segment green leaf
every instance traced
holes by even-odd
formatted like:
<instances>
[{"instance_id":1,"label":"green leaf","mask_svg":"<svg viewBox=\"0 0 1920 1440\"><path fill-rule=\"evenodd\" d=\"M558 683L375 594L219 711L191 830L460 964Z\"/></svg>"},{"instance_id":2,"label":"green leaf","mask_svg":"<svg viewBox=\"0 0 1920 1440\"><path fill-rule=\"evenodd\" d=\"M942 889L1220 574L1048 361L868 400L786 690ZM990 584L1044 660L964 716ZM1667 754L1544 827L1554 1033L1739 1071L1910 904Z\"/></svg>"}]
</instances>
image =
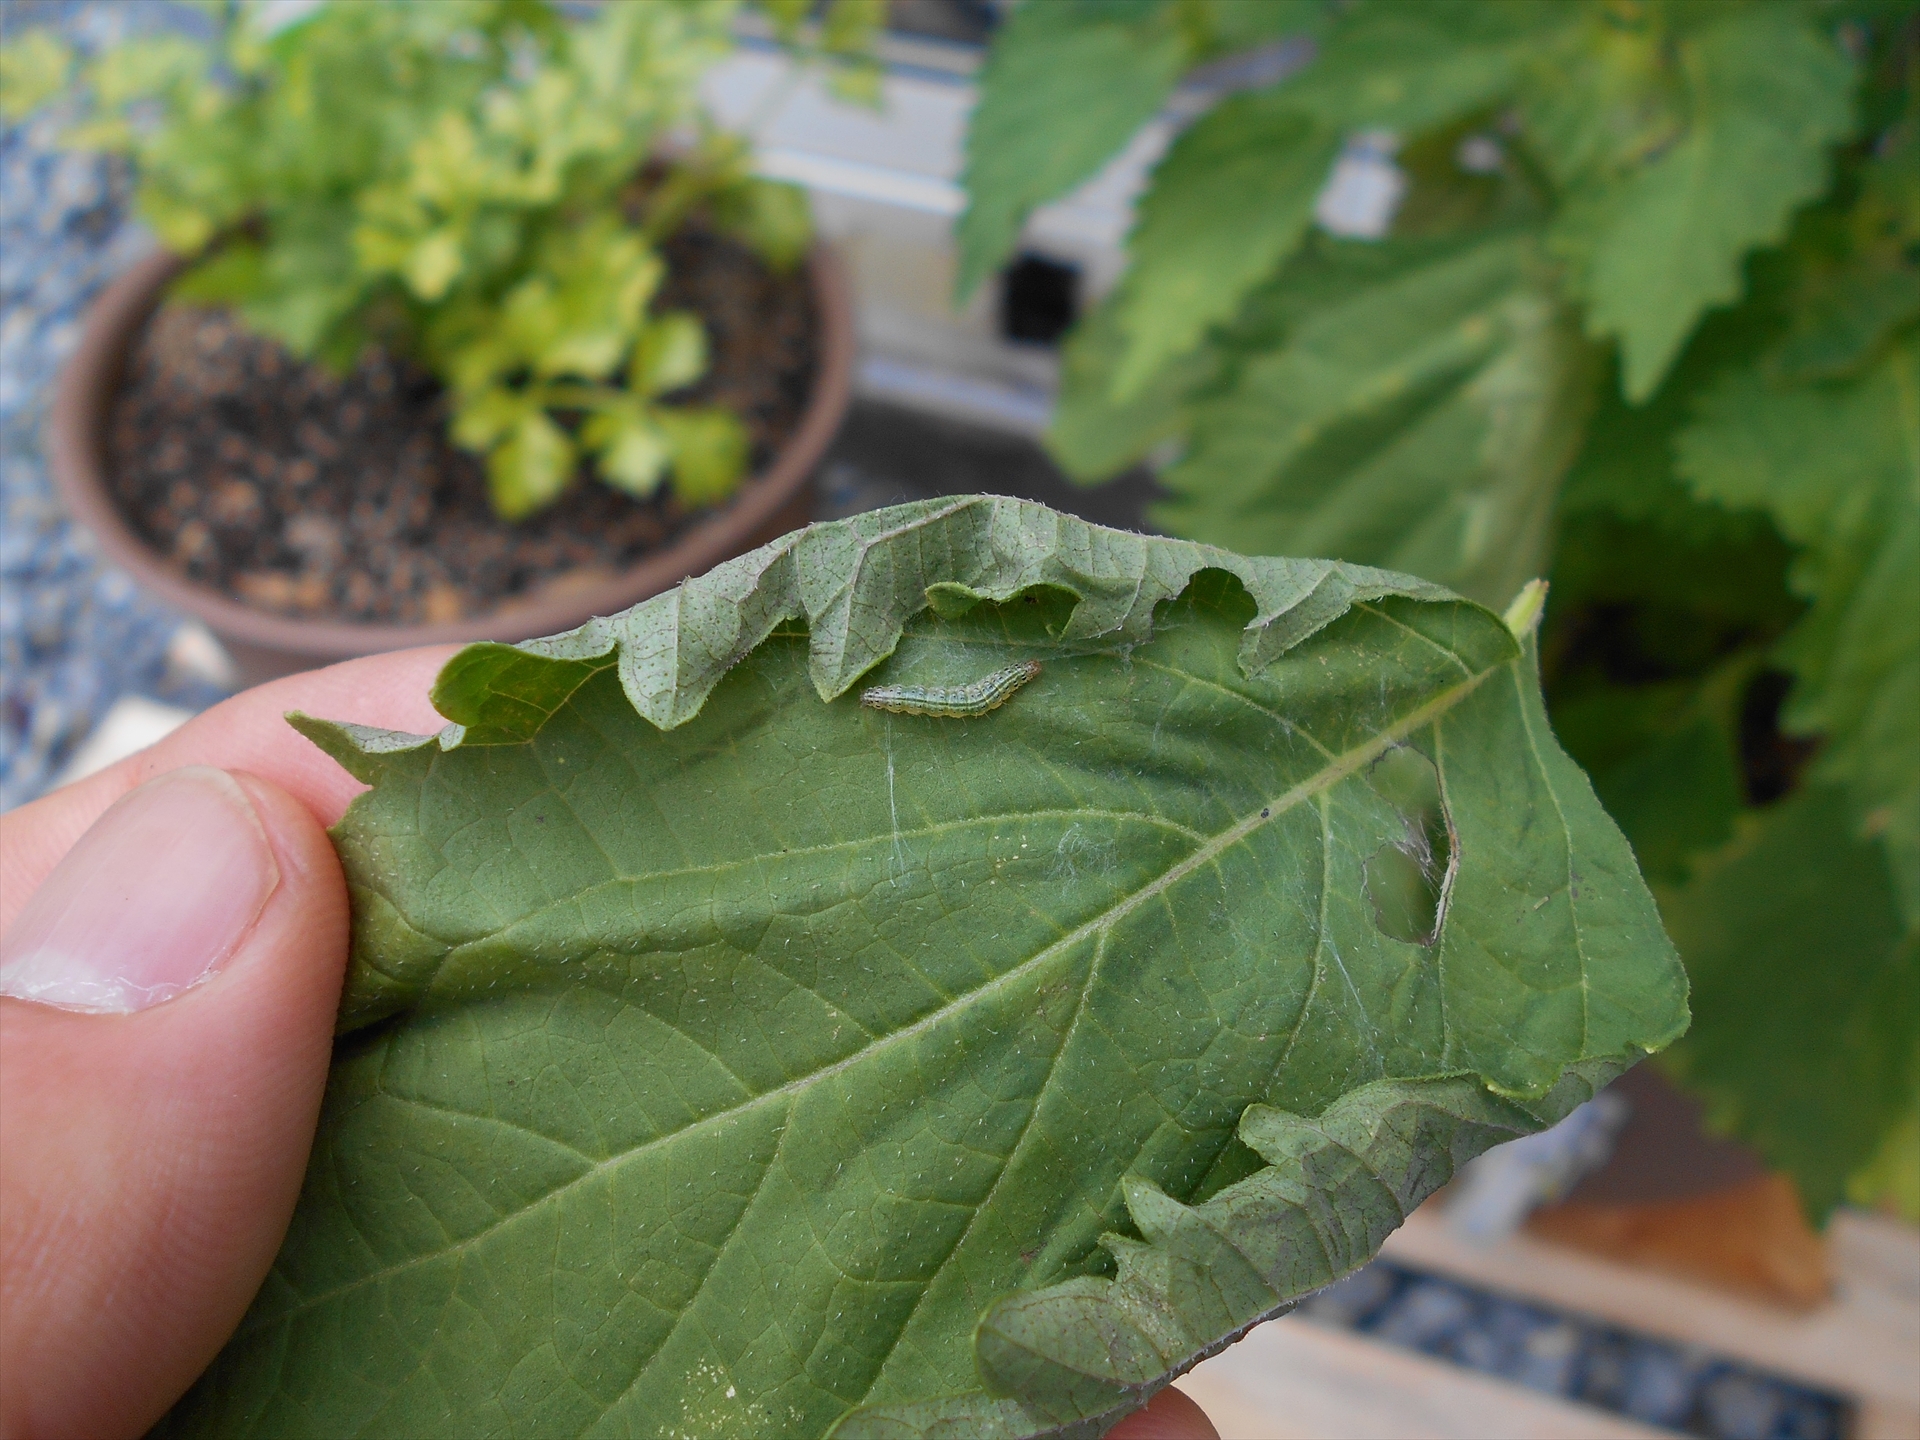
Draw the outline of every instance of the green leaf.
<instances>
[{"instance_id":1,"label":"green leaf","mask_svg":"<svg viewBox=\"0 0 1920 1440\"><path fill-rule=\"evenodd\" d=\"M1594 778L1597 795L1631 841L1638 863L1650 880L1680 883L1687 880L1692 857L1729 841L1744 800L1739 764L1725 725L1708 716L1697 716Z\"/></svg>"},{"instance_id":2,"label":"green leaf","mask_svg":"<svg viewBox=\"0 0 1920 1440\"><path fill-rule=\"evenodd\" d=\"M1269 1166L1199 1205L1183 1205L1148 1180L1132 1180L1124 1187L1128 1214L1141 1238L1109 1233L1101 1239L1118 1264L1115 1279L1081 1278L1000 1300L981 1320L976 1344L985 1394L857 1411L834 1432L835 1440L961 1433L980 1436L1082 1434L1086 1415L1109 1417L1146 1401L1172 1370L1241 1327L1247 1315L1268 1313L1367 1261L1431 1188L1431 1181L1472 1155L1550 1124L1596 1093L1615 1067L1577 1066L1549 1096L1530 1103L1498 1099L1470 1081L1376 1082L1353 1091L1315 1120L1255 1104L1238 1126L1237 1139Z\"/></svg>"},{"instance_id":3,"label":"green leaf","mask_svg":"<svg viewBox=\"0 0 1920 1440\"><path fill-rule=\"evenodd\" d=\"M1337 9L1337 0L1197 0L1188 0L1183 22L1204 31L1204 53L1214 55L1260 46L1282 37L1301 36L1317 39L1323 36Z\"/></svg>"},{"instance_id":4,"label":"green leaf","mask_svg":"<svg viewBox=\"0 0 1920 1440\"><path fill-rule=\"evenodd\" d=\"M206 45L175 35L163 34L129 40L109 50L87 67L87 77L100 104L113 110L181 88L205 85L210 56Z\"/></svg>"},{"instance_id":5,"label":"green leaf","mask_svg":"<svg viewBox=\"0 0 1920 1440\"><path fill-rule=\"evenodd\" d=\"M1693 422L1700 395L1730 366L1746 365L1775 333L1746 308L1707 321L1666 384L1646 405L1628 405L1611 376L1600 379L1601 394L1582 449L1564 481L1558 548L1551 573L1557 614L1575 625L1613 624L1630 651L1600 665L1639 679L1706 678L1737 652L1764 649L1783 635L1805 608L1788 589L1786 574L1793 552L1765 513L1697 498L1675 471L1675 438ZM1597 773L1602 765L1561 727L1562 738L1581 763ZM1563 674L1547 682L1556 724L1562 724ZM1553 653L1557 644L1551 620L1543 644Z\"/></svg>"},{"instance_id":6,"label":"green leaf","mask_svg":"<svg viewBox=\"0 0 1920 1440\"><path fill-rule=\"evenodd\" d=\"M670 452L676 491L686 505L716 504L732 494L745 474L750 456L750 439L743 423L730 411L716 407L677 407L652 410L651 418L665 438Z\"/></svg>"},{"instance_id":7,"label":"green leaf","mask_svg":"<svg viewBox=\"0 0 1920 1440\"><path fill-rule=\"evenodd\" d=\"M759 7L765 10L774 23L776 33L784 43L793 44L812 7L812 0L759 0Z\"/></svg>"},{"instance_id":8,"label":"green leaf","mask_svg":"<svg viewBox=\"0 0 1920 1440\"><path fill-rule=\"evenodd\" d=\"M1408 137L1489 107L1512 94L1525 65L1581 12L1577 6L1488 4L1481 0L1371 0L1337 23L1321 47L1320 58L1281 89L1292 103L1337 131L1380 127Z\"/></svg>"},{"instance_id":9,"label":"green leaf","mask_svg":"<svg viewBox=\"0 0 1920 1440\"><path fill-rule=\"evenodd\" d=\"M496 385L457 393L450 431L455 442L468 449L483 452L491 448L537 408L537 399L524 391L515 390L504 385Z\"/></svg>"},{"instance_id":10,"label":"green leaf","mask_svg":"<svg viewBox=\"0 0 1920 1440\"><path fill-rule=\"evenodd\" d=\"M1578 20L1531 60L1521 90L1521 120L1527 143L1557 185L1568 189L1595 177L1612 178L1656 156L1684 132L1684 93L1667 24L1672 12L1646 7L1635 8L1583 6Z\"/></svg>"},{"instance_id":11,"label":"green leaf","mask_svg":"<svg viewBox=\"0 0 1920 1440\"><path fill-rule=\"evenodd\" d=\"M1315 201L1341 143L1339 135L1296 110L1284 89L1230 98L1183 133L1156 168L1128 243L1130 270L1116 301L1118 324L1129 344L1112 380L1115 402L1134 400L1169 361L1192 350L1210 326L1233 317L1251 288L1268 277L1297 246L1311 219Z\"/></svg>"},{"instance_id":12,"label":"green leaf","mask_svg":"<svg viewBox=\"0 0 1920 1440\"><path fill-rule=\"evenodd\" d=\"M697 380L708 366L708 350L705 330L698 316L692 312L678 311L663 314L643 325L628 367L629 384L636 394L650 397L676 390Z\"/></svg>"},{"instance_id":13,"label":"green leaf","mask_svg":"<svg viewBox=\"0 0 1920 1440\"><path fill-rule=\"evenodd\" d=\"M1725 18L1677 40L1689 114L1685 135L1644 164L1619 177L1574 190L1554 222L1551 244L1569 262L1573 292L1586 302L1589 333L1619 338L1625 395L1637 402L1653 394L1705 310L1740 298L1742 261L1750 250L1784 239L1792 212L1826 188L1830 148L1853 131L1853 69L1835 45L1793 7L1760 5L1729 8Z\"/></svg>"},{"instance_id":14,"label":"green leaf","mask_svg":"<svg viewBox=\"0 0 1920 1440\"><path fill-rule=\"evenodd\" d=\"M445 296L464 268L466 263L462 251L463 232L449 226L433 230L408 247L398 266L410 290L417 298L430 303Z\"/></svg>"},{"instance_id":15,"label":"green leaf","mask_svg":"<svg viewBox=\"0 0 1920 1440\"><path fill-rule=\"evenodd\" d=\"M1528 646L1498 616L1418 580L1326 562L1266 559L1097 528L1027 503L975 496L895 508L792 534L621 615L544 642L468 647L442 671L434 702L455 724L435 739L297 722L368 786L337 829L357 926L340 1043L307 1186L276 1269L229 1347L163 1427L163 1434L680 1433L775 1436L925 1432L941 1414L963 1435L1096 1434L1195 1354L1365 1260L1404 1211L1484 1145L1545 1123L1686 1023L1683 981L1625 845L1545 726ZM1390 939L1368 901L1369 865L1413 841L1386 769L1426 771L1452 840L1430 945ZM851 692L865 680L948 686L1029 659L1043 671L991 715L965 720L880 713ZM1078 1373L1084 1316L1110 1325L1105 1374Z\"/></svg>"},{"instance_id":16,"label":"green leaf","mask_svg":"<svg viewBox=\"0 0 1920 1440\"><path fill-rule=\"evenodd\" d=\"M1832 276L1812 303L1796 315L1796 332L1783 343L1776 355L1783 374L1794 379L1842 378L1871 356L1892 333L1920 318L1920 265L1889 263L1854 267Z\"/></svg>"},{"instance_id":17,"label":"green leaf","mask_svg":"<svg viewBox=\"0 0 1920 1440\"><path fill-rule=\"evenodd\" d=\"M1883 850L1856 837L1843 791L1816 784L1752 819L1743 835L1684 889L1662 893L1662 910L1688 966L1697 1024L1672 1060L1689 1086L1708 1097L1711 1118L1793 1174L1810 1209L1820 1218L1843 1197L1848 1178L1870 1161L1917 1093L1915 1034L1920 1031L1920 928L1904 917Z\"/></svg>"},{"instance_id":18,"label":"green leaf","mask_svg":"<svg viewBox=\"0 0 1920 1440\"><path fill-rule=\"evenodd\" d=\"M717 193L711 203L715 224L740 238L776 269L786 271L799 263L806 255L814 236L810 204L804 189L793 185L750 177Z\"/></svg>"},{"instance_id":19,"label":"green leaf","mask_svg":"<svg viewBox=\"0 0 1920 1440\"><path fill-rule=\"evenodd\" d=\"M129 122L117 115L83 120L63 131L60 138L63 146L72 150L114 154L128 152L136 147L136 135ZM163 242L173 245L173 235L165 228L155 227ZM193 243L195 248L204 243L207 232L203 229ZM176 253L186 253L184 247L175 245ZM163 226L167 217L162 211L161 219Z\"/></svg>"},{"instance_id":20,"label":"green leaf","mask_svg":"<svg viewBox=\"0 0 1920 1440\"><path fill-rule=\"evenodd\" d=\"M542 376L574 375L597 379L607 376L630 354L641 326L643 312L663 273L662 262L637 234L625 228L615 214L598 215L592 223L560 231L549 239L550 256L543 269L520 283L508 295L500 308L500 322L513 347L513 360L523 360Z\"/></svg>"},{"instance_id":21,"label":"green leaf","mask_svg":"<svg viewBox=\"0 0 1920 1440\"><path fill-rule=\"evenodd\" d=\"M1860 827L1883 838L1909 917L1920 923L1920 747L1914 743L1914 716L1920 713L1920 336L1909 335L1852 383L1776 388L1754 369L1732 371L1705 396L1698 422L1678 439L1679 468L1698 495L1732 507L1763 507L1786 537L1804 548L1792 574L1794 589L1814 602L1807 616L1788 636L1780 652L1799 678L1785 717L1794 731L1826 737L1813 773L1847 789Z\"/></svg>"},{"instance_id":22,"label":"green leaf","mask_svg":"<svg viewBox=\"0 0 1920 1440\"><path fill-rule=\"evenodd\" d=\"M354 332L356 315L370 288L369 279L355 269L340 235L349 221L336 210L318 215L291 207L284 214L293 232L264 248L258 274L258 288L242 300L244 317L254 330L273 336L298 354L315 354L345 331ZM358 345L350 346L348 359L357 358Z\"/></svg>"},{"instance_id":23,"label":"green leaf","mask_svg":"<svg viewBox=\"0 0 1920 1440\"><path fill-rule=\"evenodd\" d=\"M495 509L504 519L517 519L536 511L562 494L573 475L577 459L574 442L544 414L536 409L523 414L506 437L487 453L487 471L491 498Z\"/></svg>"},{"instance_id":24,"label":"green leaf","mask_svg":"<svg viewBox=\"0 0 1920 1440\"><path fill-rule=\"evenodd\" d=\"M1803 263L1792 328L1771 359L1776 371L1793 380L1841 378L1859 369L1893 334L1920 318L1920 89L1909 98L1909 115L1876 142L1874 154L1861 166L1858 200L1837 220L1841 240L1839 257L1818 256Z\"/></svg>"},{"instance_id":25,"label":"green leaf","mask_svg":"<svg viewBox=\"0 0 1920 1440\"><path fill-rule=\"evenodd\" d=\"M1195 403L1189 452L1163 478L1174 496L1155 511L1156 522L1180 534L1255 550L1296 550L1400 568L1440 580L1488 603L1505 603L1525 580L1545 569L1559 482L1579 443L1594 388L1590 351L1554 299L1531 231L1505 230L1441 242L1391 242L1377 246L1321 244L1308 264L1282 278L1293 314L1276 349L1252 356L1217 397Z\"/></svg>"},{"instance_id":26,"label":"green leaf","mask_svg":"<svg viewBox=\"0 0 1920 1440\"><path fill-rule=\"evenodd\" d=\"M1848 1199L1863 1207L1890 1206L1911 1224L1920 1224L1920 1093L1916 1093L1906 1115L1892 1127L1872 1161L1848 1180ZM1920 1074L1920 1062L1916 1062L1916 1074Z\"/></svg>"},{"instance_id":27,"label":"green leaf","mask_svg":"<svg viewBox=\"0 0 1920 1440\"><path fill-rule=\"evenodd\" d=\"M1045 440L1047 450L1072 480L1089 483L1107 479L1185 428L1186 396L1212 378L1220 362L1217 352L1203 345L1171 363L1139 397L1123 403L1113 401L1113 376L1126 347L1119 328L1116 297L1110 297L1077 322L1062 348L1060 389Z\"/></svg>"},{"instance_id":28,"label":"green leaf","mask_svg":"<svg viewBox=\"0 0 1920 1440\"><path fill-rule=\"evenodd\" d=\"M189 304L210 306L241 305L260 298L269 288L266 251L258 245L242 240L227 244L180 275L168 288L169 298Z\"/></svg>"},{"instance_id":29,"label":"green leaf","mask_svg":"<svg viewBox=\"0 0 1920 1440\"><path fill-rule=\"evenodd\" d=\"M602 480L639 497L650 495L656 490L668 467L671 452L667 438L638 402L629 401L597 411L581 427L581 443L595 454L595 472Z\"/></svg>"},{"instance_id":30,"label":"green leaf","mask_svg":"<svg viewBox=\"0 0 1920 1440\"><path fill-rule=\"evenodd\" d=\"M828 54L868 59L886 23L886 0L828 0L821 29L821 44Z\"/></svg>"},{"instance_id":31,"label":"green leaf","mask_svg":"<svg viewBox=\"0 0 1920 1440\"><path fill-rule=\"evenodd\" d=\"M980 97L969 125L964 183L970 201L955 230L962 258L955 289L962 300L1006 259L1030 210L1091 178L1164 103L1189 59L1188 47L1165 5L1106 6L1085 0L1048 0L1019 7L1001 30L978 77Z\"/></svg>"},{"instance_id":32,"label":"green leaf","mask_svg":"<svg viewBox=\"0 0 1920 1440\"><path fill-rule=\"evenodd\" d=\"M0 116L10 121L22 119L65 90L71 77L74 55L72 48L55 31L34 27L0 45Z\"/></svg>"}]
</instances>

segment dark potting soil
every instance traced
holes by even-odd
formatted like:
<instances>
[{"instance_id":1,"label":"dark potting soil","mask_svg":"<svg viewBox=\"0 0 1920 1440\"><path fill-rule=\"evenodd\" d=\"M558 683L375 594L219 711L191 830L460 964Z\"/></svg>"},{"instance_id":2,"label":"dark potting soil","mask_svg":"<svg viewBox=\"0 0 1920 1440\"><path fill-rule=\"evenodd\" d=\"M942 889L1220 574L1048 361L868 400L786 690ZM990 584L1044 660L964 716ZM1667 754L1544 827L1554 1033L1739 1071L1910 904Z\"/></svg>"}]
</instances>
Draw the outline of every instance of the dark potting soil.
<instances>
[{"instance_id":1,"label":"dark potting soil","mask_svg":"<svg viewBox=\"0 0 1920 1440\"><path fill-rule=\"evenodd\" d=\"M253 334L225 312L170 304L159 309L138 338L110 418L111 486L115 500L138 534L189 576L261 609L293 616L405 624L445 622L484 613L560 584L570 589L608 576L670 543L704 513L682 507L668 486L649 500L635 500L581 473L559 503L516 524L499 520L489 508L483 462L445 437L447 403L437 380L416 365L383 350L370 350L344 378L296 358L277 343ZM814 377L818 325L804 271L776 275L742 244L690 229L663 246L669 274L655 301L656 310L690 309L706 323L712 363L703 380L672 397L678 403L723 404L742 416L752 437L752 471L761 470L799 424Z\"/></svg>"}]
</instances>

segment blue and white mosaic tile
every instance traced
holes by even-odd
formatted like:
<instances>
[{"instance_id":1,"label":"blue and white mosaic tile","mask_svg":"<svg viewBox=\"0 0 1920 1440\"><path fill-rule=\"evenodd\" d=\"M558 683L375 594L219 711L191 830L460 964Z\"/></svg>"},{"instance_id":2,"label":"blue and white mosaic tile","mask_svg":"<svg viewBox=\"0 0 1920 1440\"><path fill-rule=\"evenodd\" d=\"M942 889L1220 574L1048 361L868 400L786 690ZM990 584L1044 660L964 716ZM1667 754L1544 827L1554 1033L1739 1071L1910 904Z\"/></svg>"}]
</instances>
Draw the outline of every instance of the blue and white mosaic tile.
<instances>
[{"instance_id":1,"label":"blue and white mosaic tile","mask_svg":"<svg viewBox=\"0 0 1920 1440\"><path fill-rule=\"evenodd\" d=\"M1297 1313L1313 1322L1352 1330L1532 1389L1623 1415L1655 1427L1714 1440L1840 1440L1848 1431L1848 1408L1843 1400L1697 1348L1686 1347L1383 1262L1375 1262L1304 1302Z\"/></svg>"},{"instance_id":2,"label":"blue and white mosaic tile","mask_svg":"<svg viewBox=\"0 0 1920 1440\"><path fill-rule=\"evenodd\" d=\"M44 463L41 432L59 368L76 344L87 304L102 286L148 249L153 242L128 215L128 188L123 168L101 157L65 152L56 143L63 123L56 111L46 111L0 129L0 809L16 806L42 792L105 711L123 694L145 694L197 709L219 697L212 686L171 673L165 656L182 619L139 590L125 574L101 561L88 535L60 513ZM103 4L9 3L0 6L0 29L9 37L32 25L54 25L83 48L108 44L131 31L194 23L201 18L179 6L123 1Z\"/></svg>"}]
</instances>

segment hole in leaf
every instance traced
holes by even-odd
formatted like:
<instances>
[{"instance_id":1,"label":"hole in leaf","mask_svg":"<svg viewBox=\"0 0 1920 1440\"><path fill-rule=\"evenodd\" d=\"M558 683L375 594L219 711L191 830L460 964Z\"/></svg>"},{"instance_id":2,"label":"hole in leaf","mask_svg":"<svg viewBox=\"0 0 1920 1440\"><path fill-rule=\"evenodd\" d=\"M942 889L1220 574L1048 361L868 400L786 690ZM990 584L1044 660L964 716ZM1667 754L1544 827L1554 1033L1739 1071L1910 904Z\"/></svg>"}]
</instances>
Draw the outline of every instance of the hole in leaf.
<instances>
[{"instance_id":1,"label":"hole in leaf","mask_svg":"<svg viewBox=\"0 0 1920 1440\"><path fill-rule=\"evenodd\" d=\"M1400 747L1386 753L1369 768L1368 778L1376 792L1398 812L1403 833L1375 850L1365 866L1365 889L1379 929L1393 939L1424 947L1434 944L1443 925L1456 862L1451 823L1445 811L1437 772L1429 758L1410 748Z\"/></svg>"}]
</instances>

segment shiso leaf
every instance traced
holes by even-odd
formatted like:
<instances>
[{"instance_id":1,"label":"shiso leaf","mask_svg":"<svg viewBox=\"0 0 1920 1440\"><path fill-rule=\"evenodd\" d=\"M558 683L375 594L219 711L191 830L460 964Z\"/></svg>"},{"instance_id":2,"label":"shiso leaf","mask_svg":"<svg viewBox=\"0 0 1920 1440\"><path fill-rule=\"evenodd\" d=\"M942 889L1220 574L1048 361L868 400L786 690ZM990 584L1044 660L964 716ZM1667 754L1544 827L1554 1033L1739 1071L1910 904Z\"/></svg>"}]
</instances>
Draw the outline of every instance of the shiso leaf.
<instances>
[{"instance_id":1,"label":"shiso leaf","mask_svg":"<svg viewBox=\"0 0 1920 1440\"><path fill-rule=\"evenodd\" d=\"M1594 357L1545 281L1533 228L1507 225L1442 240L1389 241L1369 246L1321 246L1300 270L1281 344L1246 358L1228 382L1191 404L1189 448L1163 477L1171 496L1154 510L1155 522L1196 538L1258 547L1295 545L1430 575L1485 603L1502 604L1547 562L1559 484L1581 441L1594 390Z\"/></svg>"},{"instance_id":2,"label":"shiso leaf","mask_svg":"<svg viewBox=\"0 0 1920 1440\"><path fill-rule=\"evenodd\" d=\"M1702 860L1690 882L1662 893L1663 911L1684 954L1701 1023L1670 1058L1690 1086L1708 1100L1710 1118L1794 1176L1808 1210L1820 1221L1845 1197L1848 1180L1870 1163L1920 1094L1920 930L1904 915L1886 851L1857 835L1843 789L1817 782L1743 819L1733 841Z\"/></svg>"},{"instance_id":3,"label":"shiso leaf","mask_svg":"<svg viewBox=\"0 0 1920 1440\"><path fill-rule=\"evenodd\" d=\"M1698 496L1730 507L1761 509L1802 552L1790 575L1794 589L1812 602L1804 619L1785 638L1779 654L1797 676L1785 717L1790 730L1825 737L1812 775L1846 788L1858 831L1884 844L1909 927L1920 930L1920 754L1915 718L1920 712L1920 506L1920 334L1891 342L1873 366L1845 383L1775 386L1755 368L1730 369L1702 396L1696 421L1676 439L1679 470Z\"/></svg>"},{"instance_id":4,"label":"shiso leaf","mask_svg":"<svg viewBox=\"0 0 1920 1440\"><path fill-rule=\"evenodd\" d=\"M1686 1025L1685 981L1626 845L1546 726L1534 670L1531 595L1515 622L1414 579L1327 562L1268 559L1104 530L1030 504L971 497L815 526L569 637L461 652L435 691L454 726L415 740L303 718L300 727L369 784L334 833L355 897L355 939L343 1028L306 1189L277 1265L232 1343L161 1428L173 1435L1092 1435L1248 1325L1364 1262L1406 1211L1485 1145L1544 1124ZM1029 659L1044 670L1002 707L975 720L884 714L849 693L859 681L952 686ZM1367 886L1377 856L1430 885L1431 941L1393 939Z\"/></svg>"},{"instance_id":5,"label":"shiso leaf","mask_svg":"<svg viewBox=\"0 0 1920 1440\"><path fill-rule=\"evenodd\" d=\"M1572 289L1586 302L1589 332L1619 339L1623 392L1630 401L1642 403L1657 390L1701 316L1712 307L1740 299L1743 289L1742 262L1751 250L1784 240L1793 211L1819 195L1827 182L1831 149L1852 131L1854 72L1847 58L1807 10L1771 5L1722 7L1715 21L1677 41L1691 119L1683 135L1635 168L1573 191L1554 224L1552 245L1570 265Z\"/></svg>"}]
</instances>

